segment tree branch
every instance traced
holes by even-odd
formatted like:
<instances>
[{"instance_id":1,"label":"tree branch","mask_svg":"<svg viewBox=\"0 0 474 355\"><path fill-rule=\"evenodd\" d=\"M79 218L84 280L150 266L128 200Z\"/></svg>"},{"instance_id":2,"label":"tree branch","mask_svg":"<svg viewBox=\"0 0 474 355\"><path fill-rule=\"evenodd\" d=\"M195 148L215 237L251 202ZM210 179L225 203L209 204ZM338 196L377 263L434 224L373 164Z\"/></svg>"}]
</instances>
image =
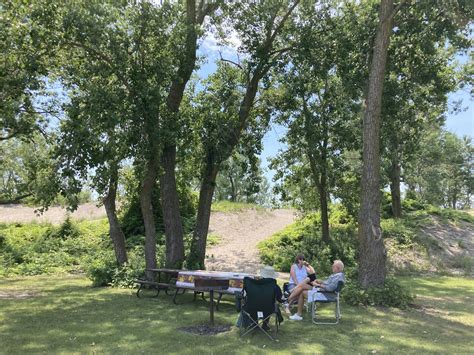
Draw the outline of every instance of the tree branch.
<instances>
[{"instance_id":1,"label":"tree branch","mask_svg":"<svg viewBox=\"0 0 474 355\"><path fill-rule=\"evenodd\" d=\"M222 54L219 50L220 59L221 61L230 63L236 66L242 70L244 69L240 64L228 59L226 59L222 57Z\"/></svg>"}]
</instances>

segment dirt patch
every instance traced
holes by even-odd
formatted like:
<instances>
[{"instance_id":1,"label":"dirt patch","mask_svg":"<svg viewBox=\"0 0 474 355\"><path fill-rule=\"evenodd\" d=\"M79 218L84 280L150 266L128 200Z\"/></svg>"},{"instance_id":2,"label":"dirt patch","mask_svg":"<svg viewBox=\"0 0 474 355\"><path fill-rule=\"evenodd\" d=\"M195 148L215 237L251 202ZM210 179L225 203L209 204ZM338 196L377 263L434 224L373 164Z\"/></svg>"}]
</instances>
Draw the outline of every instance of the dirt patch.
<instances>
[{"instance_id":1,"label":"dirt patch","mask_svg":"<svg viewBox=\"0 0 474 355\"><path fill-rule=\"evenodd\" d=\"M230 271L237 271L256 274L262 265L260 259L257 244L261 241L266 239L295 221L296 215L294 210L284 209L278 210L248 210L236 213L226 213L218 212L211 215L209 232L218 235L221 239L218 244L207 249L205 262L207 270Z\"/></svg>"},{"instance_id":2,"label":"dirt patch","mask_svg":"<svg viewBox=\"0 0 474 355\"><path fill-rule=\"evenodd\" d=\"M33 298L38 296L38 293L34 291L1 291L0 289L0 299L24 299Z\"/></svg>"},{"instance_id":3,"label":"dirt patch","mask_svg":"<svg viewBox=\"0 0 474 355\"><path fill-rule=\"evenodd\" d=\"M208 336L215 335L219 333L230 331L231 327L230 325L218 325L212 326L205 324L201 325L199 325L186 327L178 328L178 330L188 333L199 335L204 335Z\"/></svg>"}]
</instances>

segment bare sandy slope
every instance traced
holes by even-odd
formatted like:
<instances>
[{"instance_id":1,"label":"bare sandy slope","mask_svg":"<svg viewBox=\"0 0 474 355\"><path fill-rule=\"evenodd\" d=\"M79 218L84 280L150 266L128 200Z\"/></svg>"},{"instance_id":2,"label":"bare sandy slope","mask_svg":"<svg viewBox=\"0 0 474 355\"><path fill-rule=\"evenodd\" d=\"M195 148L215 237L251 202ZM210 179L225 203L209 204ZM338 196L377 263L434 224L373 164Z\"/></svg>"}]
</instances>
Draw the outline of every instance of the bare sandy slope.
<instances>
[{"instance_id":1,"label":"bare sandy slope","mask_svg":"<svg viewBox=\"0 0 474 355\"><path fill-rule=\"evenodd\" d=\"M55 224L59 224L63 222L66 217L67 213L66 209L58 206L49 208L45 213L41 214L35 213L35 208L21 205L0 205L0 222L5 222L9 223L14 222L30 222L34 221L39 222L49 222ZM105 217L106 215L104 207L98 207L93 203L87 203L80 206L74 213L70 214L73 219L77 220L96 219Z\"/></svg>"},{"instance_id":2,"label":"bare sandy slope","mask_svg":"<svg viewBox=\"0 0 474 355\"><path fill-rule=\"evenodd\" d=\"M261 211L251 210L235 213L212 213L210 223L210 233L218 235L221 239L218 245L211 247L207 249L206 266L207 270L233 271L238 270L243 272L256 273L261 266L260 260L258 254L257 244L295 221L296 217L294 210L282 210L265 210Z\"/></svg>"},{"instance_id":3,"label":"bare sandy slope","mask_svg":"<svg viewBox=\"0 0 474 355\"><path fill-rule=\"evenodd\" d=\"M207 248L206 268L210 270L231 271L239 270L243 272L256 273L261 266L258 254L257 244L295 221L296 216L294 210L249 210L231 213L213 212L211 216L209 232L220 237L219 245ZM63 223L68 211L60 207L52 207L42 215L35 214L35 208L19 205L5 205L0 207L0 222L49 222L55 224ZM106 216L104 208L98 207L93 203L87 203L79 207L77 211L71 214L71 218L78 220L102 218Z\"/></svg>"}]
</instances>

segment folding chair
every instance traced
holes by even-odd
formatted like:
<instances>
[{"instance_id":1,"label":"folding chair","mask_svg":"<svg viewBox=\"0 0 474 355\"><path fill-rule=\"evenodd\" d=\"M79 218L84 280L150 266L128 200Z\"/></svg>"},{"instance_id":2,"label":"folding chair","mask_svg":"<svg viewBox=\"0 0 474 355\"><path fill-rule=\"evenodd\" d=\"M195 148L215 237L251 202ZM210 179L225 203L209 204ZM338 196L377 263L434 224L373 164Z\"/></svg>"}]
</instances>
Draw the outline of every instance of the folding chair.
<instances>
[{"instance_id":1,"label":"folding chair","mask_svg":"<svg viewBox=\"0 0 474 355\"><path fill-rule=\"evenodd\" d=\"M245 276L243 290L241 294L240 315L241 324L239 333L241 337L247 335L255 329L259 329L267 335L271 340L275 340L278 333L279 320L277 315L278 305L276 301L275 292L276 280L271 278L257 279L246 277ZM275 315L275 338L270 335L263 327L264 323L268 321L272 315Z\"/></svg>"},{"instance_id":2,"label":"folding chair","mask_svg":"<svg viewBox=\"0 0 474 355\"><path fill-rule=\"evenodd\" d=\"M328 292L330 291L318 291L312 294L313 298L312 300L310 296L308 296L308 302L311 302L311 310L312 322L315 324L322 324L320 325L332 324L333 325L338 324L341 317L340 302L340 293L344 285L344 281L339 281L337 287L334 291ZM316 303L330 303L335 302L335 322L317 320L316 315L316 310L317 308ZM321 295L316 296L317 292Z\"/></svg>"}]
</instances>

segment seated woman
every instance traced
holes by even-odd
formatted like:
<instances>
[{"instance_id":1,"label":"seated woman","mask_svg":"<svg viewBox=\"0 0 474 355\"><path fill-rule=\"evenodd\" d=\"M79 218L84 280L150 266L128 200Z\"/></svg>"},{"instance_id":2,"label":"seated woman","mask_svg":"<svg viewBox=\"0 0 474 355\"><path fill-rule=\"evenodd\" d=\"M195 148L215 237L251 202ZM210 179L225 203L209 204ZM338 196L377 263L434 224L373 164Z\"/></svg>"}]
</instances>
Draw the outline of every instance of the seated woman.
<instances>
[{"instance_id":1,"label":"seated woman","mask_svg":"<svg viewBox=\"0 0 474 355\"><path fill-rule=\"evenodd\" d=\"M295 259L295 261L290 270L290 278L288 286L288 291L291 292L297 285L302 283L306 277L310 274L314 274L315 272L313 268L306 262L303 254L298 254Z\"/></svg>"},{"instance_id":2,"label":"seated woman","mask_svg":"<svg viewBox=\"0 0 474 355\"><path fill-rule=\"evenodd\" d=\"M290 294L285 305L285 312L290 314L289 306L298 299L299 295L305 290L310 290L313 286L311 283L316 280L316 277L314 269L310 264L306 262L303 255L299 254L295 260L295 264L293 264L290 273L290 281L289 286ZM296 285L294 281L295 280L299 281Z\"/></svg>"}]
</instances>

